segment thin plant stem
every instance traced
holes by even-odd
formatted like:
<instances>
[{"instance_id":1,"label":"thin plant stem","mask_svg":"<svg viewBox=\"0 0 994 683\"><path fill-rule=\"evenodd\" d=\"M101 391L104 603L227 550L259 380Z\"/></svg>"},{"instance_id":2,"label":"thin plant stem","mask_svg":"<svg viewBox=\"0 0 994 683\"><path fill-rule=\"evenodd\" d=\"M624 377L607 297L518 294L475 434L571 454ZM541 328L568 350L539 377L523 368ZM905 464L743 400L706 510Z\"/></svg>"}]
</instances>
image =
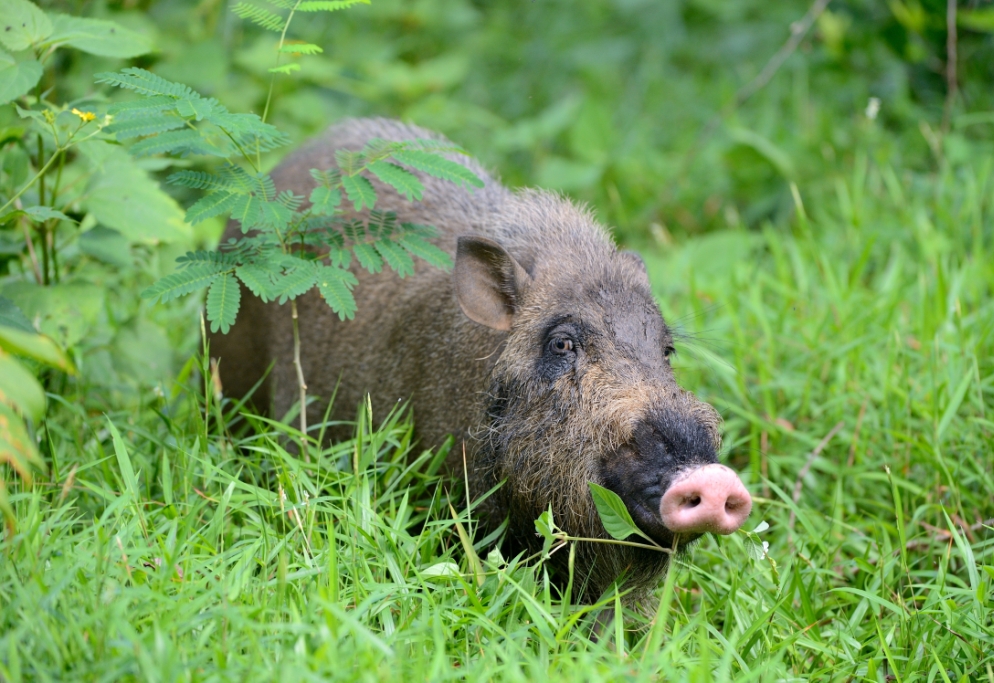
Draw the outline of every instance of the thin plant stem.
<instances>
[{"instance_id":1,"label":"thin plant stem","mask_svg":"<svg viewBox=\"0 0 994 683\"><path fill-rule=\"evenodd\" d=\"M30 230L26 224L24 224L23 229L26 243L33 272L38 283L42 283L42 275L37 257L31 237Z\"/></svg>"},{"instance_id":2,"label":"thin plant stem","mask_svg":"<svg viewBox=\"0 0 994 683\"><path fill-rule=\"evenodd\" d=\"M302 435L301 442L301 451L305 462L310 463L307 444L306 392L307 388L303 374L300 353L300 342L297 305L295 300L291 300L291 309L293 329L294 350L293 354L300 396L300 409L299 422Z\"/></svg>"},{"instance_id":3,"label":"thin plant stem","mask_svg":"<svg viewBox=\"0 0 994 683\"><path fill-rule=\"evenodd\" d=\"M278 67L282 53L281 51L284 44L287 31L296 11L302 0L298 0L291 9L283 28L277 48L277 52L276 67ZM272 99L275 82L278 73L273 73L271 77L263 114L261 120L266 123ZM257 145L256 156L258 165L261 166L261 151Z\"/></svg>"}]
</instances>

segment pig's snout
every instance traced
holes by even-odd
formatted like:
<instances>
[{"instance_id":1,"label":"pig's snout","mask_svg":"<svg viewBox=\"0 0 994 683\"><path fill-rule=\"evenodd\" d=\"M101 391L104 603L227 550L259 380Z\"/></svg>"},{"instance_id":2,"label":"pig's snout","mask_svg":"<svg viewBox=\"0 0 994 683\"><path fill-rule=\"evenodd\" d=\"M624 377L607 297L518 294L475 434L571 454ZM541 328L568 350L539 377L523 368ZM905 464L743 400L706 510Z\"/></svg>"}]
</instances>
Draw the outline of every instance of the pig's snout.
<instances>
[{"instance_id":1,"label":"pig's snout","mask_svg":"<svg viewBox=\"0 0 994 683\"><path fill-rule=\"evenodd\" d=\"M752 505L751 497L739 478L732 470L720 464L710 464L693 470L673 483L662 496L660 504L660 516L665 527L671 532L681 534L697 534L708 532L728 535L737 530L744 522L750 513Z\"/></svg>"}]
</instances>

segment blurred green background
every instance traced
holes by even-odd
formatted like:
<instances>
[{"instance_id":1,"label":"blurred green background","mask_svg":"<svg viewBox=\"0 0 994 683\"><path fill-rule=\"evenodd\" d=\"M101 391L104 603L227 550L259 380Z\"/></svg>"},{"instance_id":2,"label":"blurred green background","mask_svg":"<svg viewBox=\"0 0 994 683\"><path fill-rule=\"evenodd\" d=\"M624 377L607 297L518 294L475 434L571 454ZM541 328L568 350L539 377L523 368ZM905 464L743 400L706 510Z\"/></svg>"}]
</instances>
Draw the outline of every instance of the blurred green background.
<instances>
[{"instance_id":1,"label":"blurred green background","mask_svg":"<svg viewBox=\"0 0 994 683\"><path fill-rule=\"evenodd\" d=\"M533 185L559 189L592 206L625 242L642 247L705 231L760 227L765 221L781 221L795 208L788 185L792 181L808 195L835 194L838 175L847 173L860 153L907 173L930 173L944 163L958 164L990 156L994 139L994 6L988 1L961 2L956 15L956 93L948 95L946 3L938 0L853 0L824 3L697 0L607 0L581 3L552 0L378 0L345 12L302 16L292 23L289 37L322 45L324 54L300 57L301 72L277 79L271 121L300 142L342 116L375 115L398 117L443 132L488 164L511 186ZM90 3L53 8L110 18L149 34L157 51L138 63L169 79L185 83L239 111L263 111L277 37L234 16L223 1ZM50 96L55 101L94 93L88 74L118 64L63 50L59 56L80 77L61 79L58 85L79 90ZM755 79L797 30L801 35L796 48L769 79ZM867 117L870 98L879 99L879 114ZM818 16L806 33L805 14Z\"/></svg>"}]
</instances>

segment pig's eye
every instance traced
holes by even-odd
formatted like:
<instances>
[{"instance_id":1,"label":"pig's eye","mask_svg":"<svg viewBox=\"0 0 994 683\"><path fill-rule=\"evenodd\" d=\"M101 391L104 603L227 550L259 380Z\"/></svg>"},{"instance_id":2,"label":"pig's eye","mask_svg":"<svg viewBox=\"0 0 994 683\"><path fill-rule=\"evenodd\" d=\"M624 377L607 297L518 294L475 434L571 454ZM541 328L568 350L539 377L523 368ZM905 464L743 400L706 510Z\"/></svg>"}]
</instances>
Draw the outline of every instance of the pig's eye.
<instances>
[{"instance_id":1,"label":"pig's eye","mask_svg":"<svg viewBox=\"0 0 994 683\"><path fill-rule=\"evenodd\" d=\"M561 355L565 355L573 351L574 347L574 341L568 337L558 336L552 339L550 343L550 347L553 352Z\"/></svg>"},{"instance_id":2,"label":"pig's eye","mask_svg":"<svg viewBox=\"0 0 994 683\"><path fill-rule=\"evenodd\" d=\"M667 346L664 350L663 354L665 358L669 359L671 356L676 354L676 349L671 346Z\"/></svg>"}]
</instances>

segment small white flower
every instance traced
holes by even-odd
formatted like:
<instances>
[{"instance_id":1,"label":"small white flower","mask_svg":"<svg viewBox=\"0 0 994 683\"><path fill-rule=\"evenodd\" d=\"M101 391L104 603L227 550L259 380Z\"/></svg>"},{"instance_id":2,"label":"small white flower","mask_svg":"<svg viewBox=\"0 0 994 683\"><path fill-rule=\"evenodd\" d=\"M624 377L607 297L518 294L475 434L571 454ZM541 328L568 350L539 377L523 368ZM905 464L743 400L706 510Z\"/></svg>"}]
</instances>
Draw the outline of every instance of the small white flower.
<instances>
[{"instance_id":1,"label":"small white flower","mask_svg":"<svg viewBox=\"0 0 994 683\"><path fill-rule=\"evenodd\" d=\"M872 121L876 119L880 109L881 103L880 99L876 97L870 97L865 110L865 114L868 119Z\"/></svg>"}]
</instances>

